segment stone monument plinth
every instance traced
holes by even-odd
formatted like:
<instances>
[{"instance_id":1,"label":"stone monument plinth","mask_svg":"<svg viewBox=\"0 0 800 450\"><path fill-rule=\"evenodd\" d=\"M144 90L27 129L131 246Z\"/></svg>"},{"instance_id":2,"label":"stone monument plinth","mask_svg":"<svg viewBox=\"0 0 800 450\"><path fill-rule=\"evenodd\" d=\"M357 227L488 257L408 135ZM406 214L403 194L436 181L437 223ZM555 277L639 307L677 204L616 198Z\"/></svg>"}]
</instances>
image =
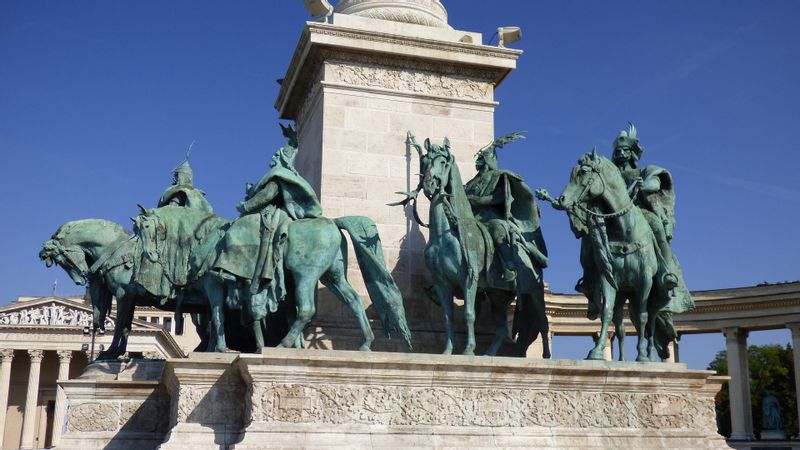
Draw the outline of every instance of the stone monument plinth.
<instances>
[{"instance_id":1,"label":"stone monument plinth","mask_svg":"<svg viewBox=\"0 0 800 450\"><path fill-rule=\"evenodd\" d=\"M326 216L366 215L377 223L389 269L403 294L416 352L442 352L441 312L424 291L432 285L422 255L427 233L412 220L411 211L386 205L404 198L395 193L416 188L419 166L416 154L406 144L407 131L412 131L421 140L448 137L465 181L475 174L473 154L494 139L495 88L514 70L522 51L483 45L481 33L454 30L447 24L447 12L438 0L346 0L339 2L330 23L307 22L282 83L276 106L282 119L297 121L300 149L295 162L299 171L317 191ZM361 341L353 315L325 289L321 289L316 317L305 335L311 348L356 349ZM351 251L348 278L367 303L368 296ZM401 342L378 339L372 349L406 351ZM494 329L484 326L485 341L489 341ZM421 204L420 216L427 221L427 204ZM490 325L491 320L479 320L478 324Z\"/></svg>"},{"instance_id":2,"label":"stone monument plinth","mask_svg":"<svg viewBox=\"0 0 800 450\"><path fill-rule=\"evenodd\" d=\"M160 383L151 380L135 388L124 380L108 380L91 388L77 389L80 380L63 382L69 402L68 430L61 444L65 448L120 448L131 450L156 448L156 430L164 437L160 449L369 448L501 447L506 448L728 448L716 429L714 397L727 377L716 377L712 371L687 370L685 364L552 360L310 350L268 349L262 355L193 353L188 359L167 360ZM150 440L136 440L127 430L140 432L147 426ZM166 436L161 425L170 423Z\"/></svg>"}]
</instances>

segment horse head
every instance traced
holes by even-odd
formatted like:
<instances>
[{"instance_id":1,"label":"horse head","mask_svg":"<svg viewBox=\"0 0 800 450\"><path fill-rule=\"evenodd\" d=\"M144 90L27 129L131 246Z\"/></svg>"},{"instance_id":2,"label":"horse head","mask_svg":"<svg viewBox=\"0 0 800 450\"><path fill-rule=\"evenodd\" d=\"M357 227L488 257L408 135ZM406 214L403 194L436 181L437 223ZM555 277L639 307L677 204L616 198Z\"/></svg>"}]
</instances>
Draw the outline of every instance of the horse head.
<instances>
[{"instance_id":1,"label":"horse head","mask_svg":"<svg viewBox=\"0 0 800 450\"><path fill-rule=\"evenodd\" d=\"M442 145L432 144L430 139L426 139L424 145L426 152L421 158L422 178L422 185L425 195L430 199L444 192L450 181L450 172L454 161L454 157L450 151L450 144L449 139L445 137Z\"/></svg>"},{"instance_id":2,"label":"horse head","mask_svg":"<svg viewBox=\"0 0 800 450\"><path fill-rule=\"evenodd\" d=\"M606 187L605 162L609 162L605 158L597 154L594 148L592 151L581 156L576 166L572 169L569 182L558 199L562 207L569 210L578 205L586 204L603 195Z\"/></svg>"},{"instance_id":3,"label":"horse head","mask_svg":"<svg viewBox=\"0 0 800 450\"><path fill-rule=\"evenodd\" d=\"M86 249L79 243L71 241L69 232L72 227L63 226L50 239L43 244L42 249L39 253L39 258L44 261L47 267L51 267L57 265L62 267L77 285L86 285L88 281L89 271L89 266L86 260Z\"/></svg>"},{"instance_id":4,"label":"horse head","mask_svg":"<svg viewBox=\"0 0 800 450\"><path fill-rule=\"evenodd\" d=\"M156 263L159 257L157 245L159 229L163 228L157 215L152 213L153 210L146 210L142 205L137 205L141 213L136 217L131 219L133 222L134 233L138 236L141 242L144 254L150 262Z\"/></svg>"}]
</instances>

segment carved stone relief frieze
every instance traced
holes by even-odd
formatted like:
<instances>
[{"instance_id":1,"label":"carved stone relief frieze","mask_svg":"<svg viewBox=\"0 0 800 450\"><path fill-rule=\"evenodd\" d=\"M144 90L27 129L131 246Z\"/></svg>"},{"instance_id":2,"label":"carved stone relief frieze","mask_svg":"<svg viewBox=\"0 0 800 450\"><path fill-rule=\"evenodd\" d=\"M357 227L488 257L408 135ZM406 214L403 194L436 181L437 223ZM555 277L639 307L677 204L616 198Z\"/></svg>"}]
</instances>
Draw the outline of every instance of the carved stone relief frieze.
<instances>
[{"instance_id":1,"label":"carved stone relief frieze","mask_svg":"<svg viewBox=\"0 0 800 450\"><path fill-rule=\"evenodd\" d=\"M256 383L252 391L250 410L253 422L266 422L389 425L519 427L620 428L675 429L697 429L701 426L713 433L715 424L713 402L688 394L603 393L568 391L518 390L335 385L321 385Z\"/></svg>"},{"instance_id":2,"label":"carved stone relief frieze","mask_svg":"<svg viewBox=\"0 0 800 450\"><path fill-rule=\"evenodd\" d=\"M330 77L326 76L326 81L338 82L346 85L385 89L409 93L478 101L491 101L492 95L491 83L453 74L442 73L415 68L407 68L339 62L329 64L329 71Z\"/></svg>"},{"instance_id":3,"label":"carved stone relief frieze","mask_svg":"<svg viewBox=\"0 0 800 450\"><path fill-rule=\"evenodd\" d=\"M241 425L244 414L243 408L245 388L241 385L235 384L216 384L212 386L183 385L178 388L179 392L177 404L177 409L174 413L178 423L185 422L207 424L219 424L224 423L234 425Z\"/></svg>"},{"instance_id":4,"label":"carved stone relief frieze","mask_svg":"<svg viewBox=\"0 0 800 450\"><path fill-rule=\"evenodd\" d=\"M113 431L117 430L120 416L119 407L116 403L96 402L84 403L74 406L69 409L67 421L69 430L80 432L92 432Z\"/></svg>"},{"instance_id":5,"label":"carved stone relief frieze","mask_svg":"<svg viewBox=\"0 0 800 450\"><path fill-rule=\"evenodd\" d=\"M81 327L90 326L92 322L92 314L89 312L71 308L61 305L52 304L48 305L44 305L2 313L0 313L0 325L53 325L76 326ZM107 316L105 323L107 328L113 327L113 320Z\"/></svg>"}]
</instances>

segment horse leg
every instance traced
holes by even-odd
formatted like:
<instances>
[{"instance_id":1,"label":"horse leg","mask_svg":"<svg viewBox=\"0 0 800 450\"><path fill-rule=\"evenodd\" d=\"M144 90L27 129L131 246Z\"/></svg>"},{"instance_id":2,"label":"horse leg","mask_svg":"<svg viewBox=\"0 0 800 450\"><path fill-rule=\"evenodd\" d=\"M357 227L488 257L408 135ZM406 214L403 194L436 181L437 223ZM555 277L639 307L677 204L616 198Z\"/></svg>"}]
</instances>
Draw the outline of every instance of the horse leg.
<instances>
[{"instance_id":1,"label":"horse leg","mask_svg":"<svg viewBox=\"0 0 800 450\"><path fill-rule=\"evenodd\" d=\"M599 338L594 348L588 354L587 359L594 360L604 360L603 354L607 339L608 327L612 321L615 307L617 294L616 290L605 278L602 282L602 305L601 328Z\"/></svg>"},{"instance_id":2,"label":"horse leg","mask_svg":"<svg viewBox=\"0 0 800 450\"><path fill-rule=\"evenodd\" d=\"M618 342L619 361L624 361L624 341L625 337L624 316L624 305L625 303L624 298L617 297L615 304L613 322L615 326L615 332Z\"/></svg>"},{"instance_id":3,"label":"horse leg","mask_svg":"<svg viewBox=\"0 0 800 450\"><path fill-rule=\"evenodd\" d=\"M467 329L467 343L463 355L473 356L476 345L476 341L474 327L476 316L475 306L477 291L477 282L473 280L468 279L464 289L464 294L465 306L464 317Z\"/></svg>"},{"instance_id":4,"label":"horse leg","mask_svg":"<svg viewBox=\"0 0 800 450\"><path fill-rule=\"evenodd\" d=\"M487 290L486 294L491 302L492 314L495 325L495 335L492 343L486 353L487 356L496 356L499 349L503 342L509 335L507 320L506 309L508 302L508 297L504 292L496 290Z\"/></svg>"},{"instance_id":5,"label":"horse leg","mask_svg":"<svg viewBox=\"0 0 800 450\"><path fill-rule=\"evenodd\" d=\"M446 283L443 279L439 278L435 282L435 287L443 313L446 338L446 343L445 348L442 354L448 355L452 353L455 339L454 332L453 313L454 315L453 295L444 284Z\"/></svg>"},{"instance_id":6,"label":"horse leg","mask_svg":"<svg viewBox=\"0 0 800 450\"><path fill-rule=\"evenodd\" d=\"M210 311L212 331L210 332L211 338L214 342L213 350L217 352L227 352L227 347L225 333L225 298L224 291L213 283L206 279L204 286L207 299L210 305Z\"/></svg>"},{"instance_id":7,"label":"horse leg","mask_svg":"<svg viewBox=\"0 0 800 450\"><path fill-rule=\"evenodd\" d=\"M650 358L648 354L649 341L646 337L647 328L650 326L648 310L648 299L652 285L652 277L644 277L641 281L639 288L636 293L638 306L638 318L639 326L637 330L638 334L637 351L638 351L637 362L649 362Z\"/></svg>"},{"instance_id":8,"label":"horse leg","mask_svg":"<svg viewBox=\"0 0 800 450\"><path fill-rule=\"evenodd\" d=\"M371 345L374 340L374 335L368 320L362 300L346 279L344 275L344 268L343 263L339 262L334 263L333 267L319 280L335 294L337 298L347 305L353 314L357 317L364 339L364 341L359 348L360 351L370 351Z\"/></svg>"},{"instance_id":9,"label":"horse leg","mask_svg":"<svg viewBox=\"0 0 800 450\"><path fill-rule=\"evenodd\" d=\"M295 320L286 336L282 340L278 347L287 348L295 347L304 329L311 320L316 312L315 307L314 294L316 287L316 282L320 277L311 276L307 274L296 273L292 272L295 278L295 297L297 310L297 314Z\"/></svg>"},{"instance_id":10,"label":"horse leg","mask_svg":"<svg viewBox=\"0 0 800 450\"><path fill-rule=\"evenodd\" d=\"M549 324L546 313L543 286L539 285L539 288L534 291L533 298L531 304L533 309L534 319L539 333L542 340L542 347L543 351L542 356L543 359L550 359L551 357L549 333Z\"/></svg>"}]
</instances>

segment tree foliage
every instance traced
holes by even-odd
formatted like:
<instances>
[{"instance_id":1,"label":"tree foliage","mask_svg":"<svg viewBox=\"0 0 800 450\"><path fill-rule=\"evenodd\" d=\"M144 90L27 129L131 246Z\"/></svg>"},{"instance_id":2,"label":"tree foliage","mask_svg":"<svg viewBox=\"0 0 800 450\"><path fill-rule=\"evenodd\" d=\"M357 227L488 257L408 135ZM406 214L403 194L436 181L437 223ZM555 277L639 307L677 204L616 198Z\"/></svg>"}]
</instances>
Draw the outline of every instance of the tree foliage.
<instances>
[{"instance_id":1,"label":"tree foliage","mask_svg":"<svg viewBox=\"0 0 800 450\"><path fill-rule=\"evenodd\" d=\"M797 436L798 430L797 401L795 387L795 375L793 369L793 351L790 345L783 347L779 345L748 346L748 360L750 376L750 391L754 432L759 436L761 431L762 421L762 400L767 390L779 399L781 408L781 421L787 436ZM715 399L719 430L721 434L727 437L731 435L731 422L729 388L726 383ZM727 351L720 351L709 365L708 369L717 371L721 375L728 375Z\"/></svg>"}]
</instances>

